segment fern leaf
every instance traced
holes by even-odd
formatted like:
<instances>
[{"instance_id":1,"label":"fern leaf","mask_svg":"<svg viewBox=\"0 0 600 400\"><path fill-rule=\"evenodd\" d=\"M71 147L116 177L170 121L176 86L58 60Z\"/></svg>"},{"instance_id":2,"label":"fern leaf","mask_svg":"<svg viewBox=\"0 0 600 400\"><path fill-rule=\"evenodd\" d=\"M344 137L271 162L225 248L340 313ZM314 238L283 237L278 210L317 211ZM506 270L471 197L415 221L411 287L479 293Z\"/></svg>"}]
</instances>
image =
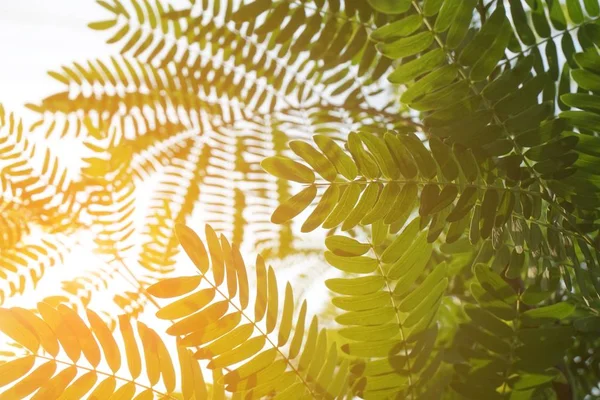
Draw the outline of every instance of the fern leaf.
<instances>
[{"instance_id":1,"label":"fern leaf","mask_svg":"<svg viewBox=\"0 0 600 400\"><path fill-rule=\"evenodd\" d=\"M325 330L318 328L317 319L313 318L304 342L305 328L306 303L303 304L294 325L294 300L291 285L286 285L282 315L280 315L279 292L276 276L272 267L266 268L261 257L257 258L257 292L253 316L249 310L249 299L247 269L236 245L232 245L222 236L218 241L211 227L207 225L208 251L196 233L184 225L177 225L177 233L182 245L200 272L199 276L180 277L161 281L147 289L152 295L162 298L179 298L160 310L157 315L162 318L177 317L166 333L180 337L183 345L197 348L194 357L209 360L208 368L228 368L229 372L222 377L226 390L235 393L239 392L257 398L268 394L284 396L297 392L319 398L340 395L344 385L337 382L334 394L327 391L338 360L335 344L327 344ZM224 299L215 302L215 294ZM198 331L199 322L204 328ZM213 278L208 278L211 271Z\"/></svg>"},{"instance_id":2,"label":"fern leaf","mask_svg":"<svg viewBox=\"0 0 600 400\"><path fill-rule=\"evenodd\" d=\"M110 330L103 320L91 310L86 311L87 321L63 304L56 309L44 303L38 303L39 316L33 311L20 308L2 308L3 320L0 330L27 350L2 366L11 368L10 373L4 375L2 386L13 385L5 389L1 396L20 398L35 393L33 398L82 398L87 394L104 398L119 396L126 398L152 398L156 395L167 398L176 398L174 392L176 385L175 368L181 369L181 384L185 389L184 398L189 399L207 392L207 388L197 363L186 349L179 347L178 366L174 365L161 338L151 329L139 321L134 329L128 317L120 316L119 323L123 344ZM106 372L100 362L105 361L111 372ZM142 365L146 371L146 377L139 375Z\"/></svg>"}]
</instances>

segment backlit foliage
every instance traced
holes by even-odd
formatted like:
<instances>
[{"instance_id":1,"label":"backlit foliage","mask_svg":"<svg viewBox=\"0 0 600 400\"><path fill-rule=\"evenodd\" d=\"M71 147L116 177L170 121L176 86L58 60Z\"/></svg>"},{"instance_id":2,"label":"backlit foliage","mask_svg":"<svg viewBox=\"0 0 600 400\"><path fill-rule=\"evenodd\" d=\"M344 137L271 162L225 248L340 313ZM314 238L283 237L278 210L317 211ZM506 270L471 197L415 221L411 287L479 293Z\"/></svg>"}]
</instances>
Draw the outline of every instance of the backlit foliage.
<instances>
[{"instance_id":1,"label":"backlit foliage","mask_svg":"<svg viewBox=\"0 0 600 400\"><path fill-rule=\"evenodd\" d=\"M600 394L598 334L600 330L600 52L600 4L595 0L97 0L102 17L88 25L116 48L112 58L72 61L48 73L64 89L28 106L39 118L30 126L0 108L0 241L0 303L31 291L70 250L84 248L95 256L93 266L60 281L60 288L30 308L9 305L0 309L0 329L7 338L0 366L0 398L154 398L213 399L591 399ZM77 145L80 167L67 169L49 143L68 141ZM182 265L188 258L196 268L188 272Z\"/></svg>"}]
</instances>

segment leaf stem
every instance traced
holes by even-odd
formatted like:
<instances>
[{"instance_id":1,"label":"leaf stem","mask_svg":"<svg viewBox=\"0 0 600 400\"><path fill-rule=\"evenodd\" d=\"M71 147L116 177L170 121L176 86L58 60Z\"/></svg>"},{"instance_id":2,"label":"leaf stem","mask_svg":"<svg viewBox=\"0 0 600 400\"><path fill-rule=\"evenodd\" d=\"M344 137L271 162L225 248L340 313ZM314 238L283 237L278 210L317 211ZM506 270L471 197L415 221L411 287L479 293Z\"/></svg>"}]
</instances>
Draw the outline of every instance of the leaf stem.
<instances>
[{"instance_id":1,"label":"leaf stem","mask_svg":"<svg viewBox=\"0 0 600 400\"><path fill-rule=\"evenodd\" d=\"M219 287L208 279L205 274L198 274L218 293L238 312L250 323L251 323L261 336L265 337L265 338L270 345L278 351L278 352L284 359L288 365L292 370L300 379L302 383L309 391L313 398L318 398L308 383L304 378L298 369L294 366L292 362L272 340L258 325L255 321L251 318L235 303L234 303L230 297L223 293Z\"/></svg>"},{"instance_id":2,"label":"leaf stem","mask_svg":"<svg viewBox=\"0 0 600 400\"><path fill-rule=\"evenodd\" d=\"M163 393L157 390L152 387L142 384L134 380L132 380L118 376L113 373L109 373L100 371L95 369L79 365L76 363L63 361L58 359L37 354L32 354L36 357L42 359L59 363L65 365L75 367L75 368L84 370L108 377L112 377L118 380L123 381L127 383L132 383L137 386L143 389L152 391L158 395L162 398L177 400L177 397L172 396L171 394Z\"/></svg>"},{"instance_id":3,"label":"leaf stem","mask_svg":"<svg viewBox=\"0 0 600 400\"><path fill-rule=\"evenodd\" d=\"M411 400L416 400L415 389L412 378L413 373L412 370L410 353L403 327L396 303L394 297L390 282L382 267L382 261L376 251L373 243L369 243L377 261L378 271L384 279L387 291L390 296L390 300L395 313L397 323L400 335L400 340L402 341L406 358L409 390L411 395Z\"/></svg>"}]
</instances>

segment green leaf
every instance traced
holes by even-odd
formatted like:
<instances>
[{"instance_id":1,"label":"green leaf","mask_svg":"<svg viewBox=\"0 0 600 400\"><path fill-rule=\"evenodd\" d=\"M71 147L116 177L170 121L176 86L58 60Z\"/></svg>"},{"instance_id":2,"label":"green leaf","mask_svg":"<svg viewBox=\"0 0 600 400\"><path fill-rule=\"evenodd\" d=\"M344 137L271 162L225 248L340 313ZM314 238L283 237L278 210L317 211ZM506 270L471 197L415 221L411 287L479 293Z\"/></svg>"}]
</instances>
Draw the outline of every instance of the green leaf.
<instances>
[{"instance_id":1,"label":"green leaf","mask_svg":"<svg viewBox=\"0 0 600 400\"><path fill-rule=\"evenodd\" d=\"M481 217L482 221L480 233L482 238L488 238L490 235L495 222L497 208L499 203L499 197L497 189L487 189L484 195L481 206Z\"/></svg>"},{"instance_id":2,"label":"green leaf","mask_svg":"<svg viewBox=\"0 0 600 400\"><path fill-rule=\"evenodd\" d=\"M537 308L525 311L522 316L523 322L529 325L538 325L549 322L563 320L572 314L575 310L575 306L566 302L561 302L551 305Z\"/></svg>"},{"instance_id":3,"label":"green leaf","mask_svg":"<svg viewBox=\"0 0 600 400\"><path fill-rule=\"evenodd\" d=\"M446 86L453 82L456 78L458 74L458 69L453 65L446 65L430 73L413 84L402 94L401 101L405 103L410 104L416 99L428 93L434 92L436 90Z\"/></svg>"},{"instance_id":4,"label":"green leaf","mask_svg":"<svg viewBox=\"0 0 600 400\"><path fill-rule=\"evenodd\" d=\"M377 164L369 153L366 152L360 139L358 134L352 132L348 136L347 142L348 148L360 172L368 179L377 179L380 175L380 170Z\"/></svg>"},{"instance_id":5,"label":"green leaf","mask_svg":"<svg viewBox=\"0 0 600 400\"><path fill-rule=\"evenodd\" d=\"M458 221L466 217L466 216L471 210L474 206L477 200L477 190L474 186L470 186L465 188L460 196L458 201L447 218L447 222L453 222Z\"/></svg>"},{"instance_id":6,"label":"green leaf","mask_svg":"<svg viewBox=\"0 0 600 400\"><path fill-rule=\"evenodd\" d=\"M359 184L353 183L347 186L338 203L332 212L326 219L323 224L323 228L329 229L337 226L345 220L350 212L355 206L362 190Z\"/></svg>"},{"instance_id":7,"label":"green leaf","mask_svg":"<svg viewBox=\"0 0 600 400\"><path fill-rule=\"evenodd\" d=\"M265 158L261 163L261 165L264 170L270 174L276 177L301 183L305 183L309 184L314 182L315 178L314 174L310 169L303 165L288 158L279 156Z\"/></svg>"},{"instance_id":8,"label":"green leaf","mask_svg":"<svg viewBox=\"0 0 600 400\"><path fill-rule=\"evenodd\" d=\"M443 49L437 48L422 55L418 58L414 60L402 63L388 76L388 80L392 83L397 84L404 84L409 82L416 78L433 70L442 65L446 60L446 55Z\"/></svg>"},{"instance_id":9,"label":"green leaf","mask_svg":"<svg viewBox=\"0 0 600 400\"><path fill-rule=\"evenodd\" d=\"M433 288L440 282L445 279L447 272L446 264L443 263L437 266L432 272L428 274L424 281L402 301L398 307L400 311L408 313L409 312L419 305L419 304L428 294L433 292Z\"/></svg>"},{"instance_id":10,"label":"green leaf","mask_svg":"<svg viewBox=\"0 0 600 400\"><path fill-rule=\"evenodd\" d=\"M598 130L600 126L600 115L598 114L585 111L566 111L559 114L559 118L566 120L570 124L577 127L587 129L594 130Z\"/></svg>"},{"instance_id":11,"label":"green leaf","mask_svg":"<svg viewBox=\"0 0 600 400\"><path fill-rule=\"evenodd\" d=\"M375 159L383 175L391 179L397 179L399 176L399 172L391 153L383 140L375 135L363 132L359 132L359 136L363 143L364 142L368 149Z\"/></svg>"},{"instance_id":12,"label":"green leaf","mask_svg":"<svg viewBox=\"0 0 600 400\"><path fill-rule=\"evenodd\" d=\"M117 20L116 19L114 20L109 20L93 22L88 24L88 28L95 30L104 30L109 29L113 27L117 24Z\"/></svg>"},{"instance_id":13,"label":"green leaf","mask_svg":"<svg viewBox=\"0 0 600 400\"><path fill-rule=\"evenodd\" d=\"M365 225L372 224L383 219L390 211L390 204L393 204L400 192L400 186L395 183L388 183L384 187L375 204L368 210L366 214L360 222L361 224Z\"/></svg>"},{"instance_id":14,"label":"green leaf","mask_svg":"<svg viewBox=\"0 0 600 400\"><path fill-rule=\"evenodd\" d=\"M336 168L339 173L349 180L353 180L358 174L358 170L356 165L350 156L345 153L331 138L323 135L315 135L313 139L319 148Z\"/></svg>"},{"instance_id":15,"label":"green leaf","mask_svg":"<svg viewBox=\"0 0 600 400\"><path fill-rule=\"evenodd\" d=\"M405 293L420 275L424 268L427 264L431 255L432 249L431 244L427 242L427 237L425 232L421 232L410 246L394 264L390 266L387 275L392 279L400 279L396 287L400 292L394 291L395 295L400 296Z\"/></svg>"},{"instance_id":16,"label":"green leaf","mask_svg":"<svg viewBox=\"0 0 600 400\"><path fill-rule=\"evenodd\" d=\"M586 111L593 111L600 112L600 96L582 93L568 93L561 96L561 100L566 104L572 107L579 108Z\"/></svg>"},{"instance_id":17,"label":"green leaf","mask_svg":"<svg viewBox=\"0 0 600 400\"><path fill-rule=\"evenodd\" d=\"M366 243L361 243L354 239L344 236L335 235L329 236L325 239L325 245L330 251L336 255L344 257L349 257L360 256L364 254L370 250L370 245Z\"/></svg>"},{"instance_id":18,"label":"green leaf","mask_svg":"<svg viewBox=\"0 0 600 400\"><path fill-rule=\"evenodd\" d=\"M401 14L407 11L411 6L411 0L368 0L368 3L376 10L382 13L391 15L396 14Z\"/></svg>"},{"instance_id":19,"label":"green leaf","mask_svg":"<svg viewBox=\"0 0 600 400\"><path fill-rule=\"evenodd\" d=\"M375 41L388 42L407 36L415 32L423 24L423 19L421 15L415 14L383 26L377 29L371 33L370 38Z\"/></svg>"},{"instance_id":20,"label":"green leaf","mask_svg":"<svg viewBox=\"0 0 600 400\"><path fill-rule=\"evenodd\" d=\"M417 201L418 189L417 184L411 183L403 186L400 194L392 206L388 215L384 219L385 224L399 224L402 226L413 210L414 205Z\"/></svg>"},{"instance_id":21,"label":"green leaf","mask_svg":"<svg viewBox=\"0 0 600 400\"><path fill-rule=\"evenodd\" d=\"M486 330L504 338L510 338L514 333L513 329L507 324L484 309L473 305L469 304L465 306L465 310L468 316L480 327Z\"/></svg>"},{"instance_id":22,"label":"green leaf","mask_svg":"<svg viewBox=\"0 0 600 400\"><path fill-rule=\"evenodd\" d=\"M328 263L336 268L348 273L363 274L374 272L377 268L378 264L376 259L370 257L360 256L352 256L338 255L329 251L325 251L325 258Z\"/></svg>"},{"instance_id":23,"label":"green leaf","mask_svg":"<svg viewBox=\"0 0 600 400\"><path fill-rule=\"evenodd\" d=\"M342 325L358 325L362 326L377 325L382 325L392 320L397 315L394 307L387 306L385 307L376 307L378 308L362 311L351 311L340 315L335 318L336 322ZM389 299L389 295L385 296Z\"/></svg>"},{"instance_id":24,"label":"green leaf","mask_svg":"<svg viewBox=\"0 0 600 400\"><path fill-rule=\"evenodd\" d=\"M391 305L391 299L390 294L386 291L380 291L368 295L358 296L350 296L334 297L332 300L332 304L341 309L347 311L362 311L373 310L377 308Z\"/></svg>"},{"instance_id":25,"label":"green leaf","mask_svg":"<svg viewBox=\"0 0 600 400\"><path fill-rule=\"evenodd\" d=\"M428 31L425 31L406 38L402 38L391 43L381 43L377 45L377 50L385 56L392 59L405 58L419 53L430 47L434 40L434 34Z\"/></svg>"},{"instance_id":26,"label":"green leaf","mask_svg":"<svg viewBox=\"0 0 600 400\"><path fill-rule=\"evenodd\" d=\"M452 24L463 3L461 0L444 0L442 4L435 22L434 29L435 33L440 33L444 32L448 30Z\"/></svg>"},{"instance_id":27,"label":"green leaf","mask_svg":"<svg viewBox=\"0 0 600 400\"><path fill-rule=\"evenodd\" d=\"M398 325L393 323L376 326L358 326L343 328L339 330L340 335L349 339L358 341L369 342L390 339L398 334Z\"/></svg>"},{"instance_id":28,"label":"green leaf","mask_svg":"<svg viewBox=\"0 0 600 400\"><path fill-rule=\"evenodd\" d=\"M470 78L474 81L480 81L486 79L496 66L499 60L504 56L506 48L512 34L512 29L508 21L506 19L496 38L490 47L485 51L474 65L470 73Z\"/></svg>"},{"instance_id":29,"label":"green leaf","mask_svg":"<svg viewBox=\"0 0 600 400\"><path fill-rule=\"evenodd\" d=\"M450 49L456 49L461 43L468 31L473 17L473 12L479 0L462 0L458 9L455 14L446 39L446 46ZM449 3L449 0L445 1Z\"/></svg>"},{"instance_id":30,"label":"green leaf","mask_svg":"<svg viewBox=\"0 0 600 400\"><path fill-rule=\"evenodd\" d=\"M517 300L517 296L513 289L496 273L484 264L476 264L474 267L474 271L477 278L481 285L492 294L499 299L509 304L513 303Z\"/></svg>"},{"instance_id":31,"label":"green leaf","mask_svg":"<svg viewBox=\"0 0 600 400\"><path fill-rule=\"evenodd\" d=\"M366 277L353 278L349 279L343 278L339 278L329 279L324 282L327 288L337 293L344 295L351 295L360 296L374 293L385 287L385 279L381 276L364 276Z\"/></svg>"},{"instance_id":32,"label":"green leaf","mask_svg":"<svg viewBox=\"0 0 600 400\"><path fill-rule=\"evenodd\" d=\"M504 7L498 6L476 35L465 47L460 54L459 61L462 65L471 66L475 64L483 53L488 50L488 49L496 39L498 33L505 22L506 18L506 11Z\"/></svg>"},{"instance_id":33,"label":"green leaf","mask_svg":"<svg viewBox=\"0 0 600 400\"><path fill-rule=\"evenodd\" d=\"M337 178L337 172L333 164L321 153L309 144L302 141L297 140L289 142L289 145L291 150L305 161L320 175L325 179L332 182Z\"/></svg>"},{"instance_id":34,"label":"green leaf","mask_svg":"<svg viewBox=\"0 0 600 400\"><path fill-rule=\"evenodd\" d=\"M399 170L401 175L408 179L416 178L417 172L417 167L412 156L404 144L399 140L399 135L389 132L385 132L384 139L394 160L396 165Z\"/></svg>"},{"instance_id":35,"label":"green leaf","mask_svg":"<svg viewBox=\"0 0 600 400\"><path fill-rule=\"evenodd\" d=\"M237 10L233 16L233 19L239 22L246 21L251 21L256 19L259 15L268 10L269 10L272 4L272 0L257 0L244 4Z\"/></svg>"},{"instance_id":36,"label":"green leaf","mask_svg":"<svg viewBox=\"0 0 600 400\"><path fill-rule=\"evenodd\" d=\"M334 184L333 184L327 188L318 204L301 227L301 231L304 233L310 232L320 226L330 214L336 205L339 199L339 186Z\"/></svg>"},{"instance_id":37,"label":"green leaf","mask_svg":"<svg viewBox=\"0 0 600 400\"><path fill-rule=\"evenodd\" d=\"M345 231L352 229L363 219L369 211L371 211L377 200L380 192L380 188L381 184L377 183L370 183L364 191L360 199L354 209L350 213L342 225L341 229Z\"/></svg>"},{"instance_id":38,"label":"green leaf","mask_svg":"<svg viewBox=\"0 0 600 400\"><path fill-rule=\"evenodd\" d=\"M282 224L294 218L308 207L312 202L316 196L317 190L315 185L310 185L297 194L288 199L278 206L271 216L271 222L278 224Z\"/></svg>"},{"instance_id":39,"label":"green leaf","mask_svg":"<svg viewBox=\"0 0 600 400\"><path fill-rule=\"evenodd\" d=\"M421 175L427 179L433 179L437 173L436 164L430 153L419 139L413 134L401 135L400 138L401 142L405 145L416 162Z\"/></svg>"},{"instance_id":40,"label":"green leaf","mask_svg":"<svg viewBox=\"0 0 600 400\"><path fill-rule=\"evenodd\" d=\"M420 230L420 218L415 218L394 240L385 250L380 257L384 263L392 263L399 259L413 242L417 234Z\"/></svg>"}]
</instances>

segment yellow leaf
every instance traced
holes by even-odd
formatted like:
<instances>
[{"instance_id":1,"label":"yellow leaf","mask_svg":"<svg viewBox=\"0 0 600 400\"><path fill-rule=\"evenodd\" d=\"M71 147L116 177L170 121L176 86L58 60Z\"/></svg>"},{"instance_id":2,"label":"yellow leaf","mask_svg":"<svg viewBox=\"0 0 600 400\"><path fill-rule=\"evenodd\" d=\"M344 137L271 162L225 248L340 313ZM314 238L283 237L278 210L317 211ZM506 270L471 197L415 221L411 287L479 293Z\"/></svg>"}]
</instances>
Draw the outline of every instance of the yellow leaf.
<instances>
[{"instance_id":1,"label":"yellow leaf","mask_svg":"<svg viewBox=\"0 0 600 400\"><path fill-rule=\"evenodd\" d=\"M234 267L237 272L239 288L239 299L242 310L248 306L249 300L249 287L247 274L245 264L241 254L240 253L238 246L234 244L232 247L232 259Z\"/></svg>"},{"instance_id":2,"label":"yellow leaf","mask_svg":"<svg viewBox=\"0 0 600 400\"><path fill-rule=\"evenodd\" d=\"M238 287L237 282L237 272L233 264L233 256L231 247L224 235L220 236L221 247L223 251L223 257L225 262L227 283L227 292L230 298L234 298L236 296Z\"/></svg>"},{"instance_id":3,"label":"yellow leaf","mask_svg":"<svg viewBox=\"0 0 600 400\"><path fill-rule=\"evenodd\" d=\"M213 359L208 365L208 369L222 368L245 360L251 357L262 349L265 343L266 339L264 336L258 336L248 340L241 345Z\"/></svg>"},{"instance_id":4,"label":"yellow leaf","mask_svg":"<svg viewBox=\"0 0 600 400\"><path fill-rule=\"evenodd\" d=\"M203 310L187 317L177 322L167 329L167 334L177 336L185 335L196 331L202 327L207 325L223 316L228 309L230 301L224 300L223 301L217 302L207 307Z\"/></svg>"},{"instance_id":5,"label":"yellow leaf","mask_svg":"<svg viewBox=\"0 0 600 400\"><path fill-rule=\"evenodd\" d=\"M240 323L242 312L235 312L226 315L219 319L190 334L182 339L182 345L193 347L202 345L222 336L224 334L235 328Z\"/></svg>"},{"instance_id":6,"label":"yellow leaf","mask_svg":"<svg viewBox=\"0 0 600 400\"><path fill-rule=\"evenodd\" d=\"M88 393L95 384L97 380L97 376L95 371L90 371L80 377L72 384L66 389L59 399L64 400L78 399L83 398L86 393Z\"/></svg>"},{"instance_id":7,"label":"yellow leaf","mask_svg":"<svg viewBox=\"0 0 600 400\"><path fill-rule=\"evenodd\" d=\"M0 364L0 388L24 376L33 366L35 362L35 356L31 355L16 359L6 363Z\"/></svg>"},{"instance_id":8,"label":"yellow leaf","mask_svg":"<svg viewBox=\"0 0 600 400\"><path fill-rule=\"evenodd\" d=\"M194 382L194 389L195 399L206 399L208 398L207 394L207 390L204 378L202 372L198 363L194 360L191 365L192 365L193 376Z\"/></svg>"},{"instance_id":9,"label":"yellow leaf","mask_svg":"<svg viewBox=\"0 0 600 400\"><path fill-rule=\"evenodd\" d=\"M307 309L307 305L306 301L303 301L300 311L298 315L295 330L294 335L291 342L288 357L293 360L298 354L304 337L305 321Z\"/></svg>"},{"instance_id":10,"label":"yellow leaf","mask_svg":"<svg viewBox=\"0 0 600 400\"><path fill-rule=\"evenodd\" d=\"M147 288L149 293L153 296L161 298L168 298L177 297L188 293L195 289L200 284L202 277L200 276L183 276L185 277L180 277L165 279Z\"/></svg>"},{"instance_id":11,"label":"yellow leaf","mask_svg":"<svg viewBox=\"0 0 600 400\"><path fill-rule=\"evenodd\" d=\"M279 313L278 302L278 289L276 277L275 273L272 267L268 267L268 297L267 301L268 307L266 321L266 334L272 332L276 325L277 319Z\"/></svg>"},{"instance_id":12,"label":"yellow leaf","mask_svg":"<svg viewBox=\"0 0 600 400\"><path fill-rule=\"evenodd\" d=\"M254 331L254 326L251 322L247 324L241 325L228 332L205 347L198 350L194 355L195 358L202 359L211 359L218 355L230 350L248 340Z\"/></svg>"},{"instance_id":13,"label":"yellow leaf","mask_svg":"<svg viewBox=\"0 0 600 400\"><path fill-rule=\"evenodd\" d=\"M267 274L264 260L262 256L258 255L256 261L256 287L257 297L255 301L255 318L256 322L260 322L263 318L265 314L267 303Z\"/></svg>"},{"instance_id":14,"label":"yellow leaf","mask_svg":"<svg viewBox=\"0 0 600 400\"><path fill-rule=\"evenodd\" d=\"M58 339L62 347L71 361L75 362L79 359L81 352L81 348L76 336L64 319L61 316L58 311L46 303L40 302L38 305L38 309L44 320L51 328Z\"/></svg>"},{"instance_id":15,"label":"yellow leaf","mask_svg":"<svg viewBox=\"0 0 600 400\"><path fill-rule=\"evenodd\" d=\"M134 398L133 400L152 400L155 398L154 395L153 391L151 389L147 389Z\"/></svg>"},{"instance_id":16,"label":"yellow leaf","mask_svg":"<svg viewBox=\"0 0 600 400\"><path fill-rule=\"evenodd\" d=\"M128 400L132 399L134 395L136 390L136 386L134 382L130 382L120 387L117 391L113 393L109 400Z\"/></svg>"},{"instance_id":17,"label":"yellow leaf","mask_svg":"<svg viewBox=\"0 0 600 400\"><path fill-rule=\"evenodd\" d=\"M286 285L284 302L279 331L278 340L278 346L282 346L288 342L289 336L291 332L293 317L294 306L294 302L292 289L289 281Z\"/></svg>"},{"instance_id":18,"label":"yellow leaf","mask_svg":"<svg viewBox=\"0 0 600 400\"><path fill-rule=\"evenodd\" d=\"M37 336L20 320L8 309L4 308L0 308L0 330L8 336L34 353L37 353L39 346L39 342Z\"/></svg>"},{"instance_id":19,"label":"yellow leaf","mask_svg":"<svg viewBox=\"0 0 600 400\"><path fill-rule=\"evenodd\" d=\"M178 239L184 249L192 261L201 273L204 274L209 270L208 255L202 241L194 231L188 227L182 224L176 224L175 231Z\"/></svg>"},{"instance_id":20,"label":"yellow leaf","mask_svg":"<svg viewBox=\"0 0 600 400\"><path fill-rule=\"evenodd\" d=\"M261 163L261 167L270 174L276 177L301 183L305 183L312 184L315 180L315 176L312 170L302 164L285 157L277 156L273 156L264 159Z\"/></svg>"},{"instance_id":21,"label":"yellow leaf","mask_svg":"<svg viewBox=\"0 0 600 400\"><path fill-rule=\"evenodd\" d=\"M109 398L114 392L116 385L116 381L114 377L109 377L98 384L98 385L90 395L87 400L105 400Z\"/></svg>"},{"instance_id":22,"label":"yellow leaf","mask_svg":"<svg viewBox=\"0 0 600 400\"><path fill-rule=\"evenodd\" d=\"M13 399L24 399L47 382L53 375L56 369L56 363L53 361L48 361L40 366L9 389L0 394L0 399L12 400Z\"/></svg>"},{"instance_id":23,"label":"yellow leaf","mask_svg":"<svg viewBox=\"0 0 600 400\"><path fill-rule=\"evenodd\" d=\"M215 232L210 225L206 224L205 231L207 243L210 253L211 258L212 270L215 282L214 281L215 285L219 286L223 282L224 274L224 260L220 242Z\"/></svg>"},{"instance_id":24,"label":"yellow leaf","mask_svg":"<svg viewBox=\"0 0 600 400\"><path fill-rule=\"evenodd\" d=\"M118 317L121 334L123 338L127 359L128 367L133 379L136 379L139 375L141 371L141 362L140 355L130 322L129 317L125 315L119 315Z\"/></svg>"},{"instance_id":25,"label":"yellow leaf","mask_svg":"<svg viewBox=\"0 0 600 400\"><path fill-rule=\"evenodd\" d=\"M83 352L88 361L95 367L99 364L101 358L98 346L90 330L76 312L66 306L61 304L57 309L71 329L76 335Z\"/></svg>"},{"instance_id":26,"label":"yellow leaf","mask_svg":"<svg viewBox=\"0 0 600 400\"><path fill-rule=\"evenodd\" d=\"M44 349L53 356L56 357L60 349L58 343L57 339L49 325L30 311L19 307L14 307L10 309L12 313L25 324L29 325L30 329L35 333Z\"/></svg>"},{"instance_id":27,"label":"yellow leaf","mask_svg":"<svg viewBox=\"0 0 600 400\"><path fill-rule=\"evenodd\" d=\"M212 301L216 293L213 288L209 288L200 290L181 299L179 299L168 305L160 309L156 314L157 318L168 320L175 320L189 315L203 308Z\"/></svg>"},{"instance_id":28,"label":"yellow leaf","mask_svg":"<svg viewBox=\"0 0 600 400\"><path fill-rule=\"evenodd\" d=\"M144 324L138 321L137 324L138 332L140 336L144 353L145 364L147 376L150 383L153 386L158 383L160 376L160 361L158 355L158 350L157 337L154 331L153 331Z\"/></svg>"},{"instance_id":29,"label":"yellow leaf","mask_svg":"<svg viewBox=\"0 0 600 400\"><path fill-rule=\"evenodd\" d=\"M258 373L270 365L272 365L278 352L279 349L271 348L257 355L251 360L234 370L227 373L224 378L224 382L227 384L234 384L253 375Z\"/></svg>"},{"instance_id":30,"label":"yellow leaf","mask_svg":"<svg viewBox=\"0 0 600 400\"><path fill-rule=\"evenodd\" d=\"M180 368L181 382L181 389L184 400L190 400L194 394L194 379L192 363L197 361L193 360L189 351L186 347L182 346L178 344L177 349L179 361Z\"/></svg>"},{"instance_id":31,"label":"yellow leaf","mask_svg":"<svg viewBox=\"0 0 600 400\"><path fill-rule=\"evenodd\" d=\"M155 337L157 344L157 348L158 356L160 364L160 368L164 383L167 393L172 393L175 389L176 381L176 377L174 368L172 360L168 351L165 345L158 335L154 331L150 331L155 335Z\"/></svg>"},{"instance_id":32,"label":"yellow leaf","mask_svg":"<svg viewBox=\"0 0 600 400\"><path fill-rule=\"evenodd\" d=\"M317 189L315 185L310 185L298 193L283 202L276 208L271 217L271 222L275 224L282 224L294 218L309 206L317 195Z\"/></svg>"},{"instance_id":33,"label":"yellow leaf","mask_svg":"<svg viewBox=\"0 0 600 400\"><path fill-rule=\"evenodd\" d=\"M63 370L45 384L30 400L53 400L57 399L60 394L64 392L65 388L70 384L77 374L77 367L72 366Z\"/></svg>"},{"instance_id":34,"label":"yellow leaf","mask_svg":"<svg viewBox=\"0 0 600 400\"><path fill-rule=\"evenodd\" d=\"M112 333L104 322L96 313L91 310L87 310L87 317L90 323L92 329L102 348L108 365L113 372L117 372L121 365L121 358L119 349L115 340L113 337Z\"/></svg>"}]
</instances>

